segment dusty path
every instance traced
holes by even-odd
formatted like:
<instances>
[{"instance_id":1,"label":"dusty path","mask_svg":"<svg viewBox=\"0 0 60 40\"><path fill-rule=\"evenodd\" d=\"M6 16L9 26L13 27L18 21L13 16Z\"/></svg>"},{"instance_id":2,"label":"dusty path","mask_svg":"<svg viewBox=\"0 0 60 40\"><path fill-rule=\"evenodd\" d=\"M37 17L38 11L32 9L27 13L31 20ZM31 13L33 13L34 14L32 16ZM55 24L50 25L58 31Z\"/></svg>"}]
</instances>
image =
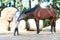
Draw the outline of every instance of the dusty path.
<instances>
[{"instance_id":1,"label":"dusty path","mask_svg":"<svg viewBox=\"0 0 60 40\"><path fill-rule=\"evenodd\" d=\"M28 32L24 33L19 34L21 35L15 36L14 37L13 33L1 34L0 35L0 40L60 40L60 33L59 32L52 34L49 32L42 32L38 35L37 36L36 31L34 32L35 31L31 32L33 31L30 32L26 33Z\"/></svg>"}]
</instances>

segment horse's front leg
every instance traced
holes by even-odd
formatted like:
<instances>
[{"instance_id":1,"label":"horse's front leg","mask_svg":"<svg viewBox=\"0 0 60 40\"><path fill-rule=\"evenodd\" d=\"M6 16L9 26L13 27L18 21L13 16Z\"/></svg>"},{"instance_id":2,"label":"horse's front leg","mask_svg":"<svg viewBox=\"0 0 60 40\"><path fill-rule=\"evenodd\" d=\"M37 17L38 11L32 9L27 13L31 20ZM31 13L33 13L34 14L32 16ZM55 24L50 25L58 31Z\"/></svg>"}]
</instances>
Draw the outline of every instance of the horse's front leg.
<instances>
[{"instance_id":1,"label":"horse's front leg","mask_svg":"<svg viewBox=\"0 0 60 40\"><path fill-rule=\"evenodd\" d=\"M39 19L35 19L37 31L37 33L38 35L40 31L39 28Z\"/></svg>"},{"instance_id":2,"label":"horse's front leg","mask_svg":"<svg viewBox=\"0 0 60 40\"><path fill-rule=\"evenodd\" d=\"M36 24L37 28L37 33L38 35L40 31L39 28L39 24Z\"/></svg>"}]
</instances>

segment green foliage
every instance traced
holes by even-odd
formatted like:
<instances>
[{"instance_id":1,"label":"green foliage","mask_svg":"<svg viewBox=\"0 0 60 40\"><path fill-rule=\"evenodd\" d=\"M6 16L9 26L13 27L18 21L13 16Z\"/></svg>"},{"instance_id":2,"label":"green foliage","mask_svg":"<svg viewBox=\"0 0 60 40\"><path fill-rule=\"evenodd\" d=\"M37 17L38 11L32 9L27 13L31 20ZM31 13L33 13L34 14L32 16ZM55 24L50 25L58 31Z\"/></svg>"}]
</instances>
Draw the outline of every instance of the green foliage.
<instances>
[{"instance_id":1,"label":"green foliage","mask_svg":"<svg viewBox=\"0 0 60 40\"><path fill-rule=\"evenodd\" d=\"M23 12L27 11L26 7L24 7L22 8Z\"/></svg>"},{"instance_id":2,"label":"green foliage","mask_svg":"<svg viewBox=\"0 0 60 40\"><path fill-rule=\"evenodd\" d=\"M43 23L44 27L51 25L50 24L50 20L43 20Z\"/></svg>"},{"instance_id":3,"label":"green foliage","mask_svg":"<svg viewBox=\"0 0 60 40\"><path fill-rule=\"evenodd\" d=\"M2 3L10 3L12 1L10 0L2 0Z\"/></svg>"},{"instance_id":4,"label":"green foliage","mask_svg":"<svg viewBox=\"0 0 60 40\"><path fill-rule=\"evenodd\" d=\"M60 7L58 7L57 4L60 6L60 0L54 0L53 3L52 7L57 10L57 18L59 18L60 14Z\"/></svg>"}]
</instances>

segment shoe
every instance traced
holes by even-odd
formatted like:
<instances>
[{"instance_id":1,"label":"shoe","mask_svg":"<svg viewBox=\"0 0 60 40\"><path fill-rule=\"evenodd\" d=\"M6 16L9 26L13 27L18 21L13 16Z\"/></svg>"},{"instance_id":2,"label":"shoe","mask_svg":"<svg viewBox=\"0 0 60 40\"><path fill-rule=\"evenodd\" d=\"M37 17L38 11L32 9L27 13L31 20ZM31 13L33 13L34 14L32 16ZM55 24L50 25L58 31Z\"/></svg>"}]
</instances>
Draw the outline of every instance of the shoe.
<instances>
[{"instance_id":1,"label":"shoe","mask_svg":"<svg viewBox=\"0 0 60 40\"><path fill-rule=\"evenodd\" d=\"M16 36L15 33L14 36Z\"/></svg>"},{"instance_id":2,"label":"shoe","mask_svg":"<svg viewBox=\"0 0 60 40\"><path fill-rule=\"evenodd\" d=\"M17 35L19 35L18 33Z\"/></svg>"}]
</instances>

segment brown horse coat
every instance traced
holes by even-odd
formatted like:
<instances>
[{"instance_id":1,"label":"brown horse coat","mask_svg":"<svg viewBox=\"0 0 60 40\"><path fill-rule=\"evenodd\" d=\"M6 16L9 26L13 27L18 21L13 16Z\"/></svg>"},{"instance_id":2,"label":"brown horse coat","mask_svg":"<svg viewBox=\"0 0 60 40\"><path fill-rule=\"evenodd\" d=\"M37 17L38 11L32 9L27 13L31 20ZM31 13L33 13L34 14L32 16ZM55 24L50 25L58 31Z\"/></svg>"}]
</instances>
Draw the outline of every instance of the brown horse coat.
<instances>
[{"instance_id":1,"label":"brown horse coat","mask_svg":"<svg viewBox=\"0 0 60 40\"><path fill-rule=\"evenodd\" d=\"M42 20L49 19L50 20L51 28L51 33L54 28L54 33L56 30L55 31L56 19L56 15L57 13L55 9L51 8L41 8L38 6L31 12L25 13L20 16L19 20L24 19L25 19L30 16L31 17L33 17L35 19L37 27L37 33L38 35L40 31L39 30L39 20L41 19Z\"/></svg>"}]
</instances>

